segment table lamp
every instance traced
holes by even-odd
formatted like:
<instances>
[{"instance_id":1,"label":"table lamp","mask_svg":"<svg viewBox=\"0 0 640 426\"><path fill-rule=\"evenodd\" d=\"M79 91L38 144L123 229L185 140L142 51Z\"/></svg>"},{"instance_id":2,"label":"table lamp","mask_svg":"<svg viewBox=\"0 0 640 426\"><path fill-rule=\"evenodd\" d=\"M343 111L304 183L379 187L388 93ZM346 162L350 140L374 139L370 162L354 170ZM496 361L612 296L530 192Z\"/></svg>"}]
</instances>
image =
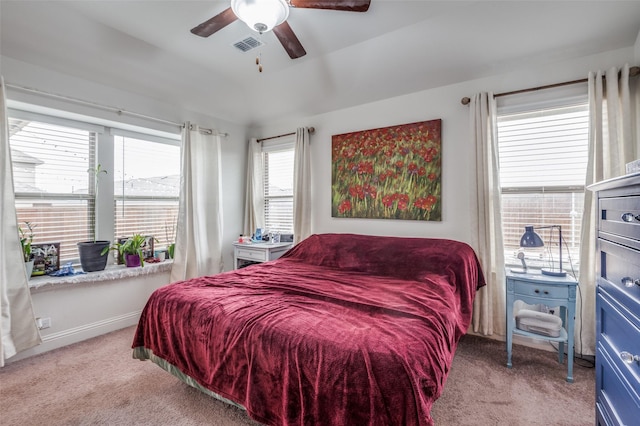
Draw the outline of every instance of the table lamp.
<instances>
[{"instance_id":1,"label":"table lamp","mask_svg":"<svg viewBox=\"0 0 640 426\"><path fill-rule=\"evenodd\" d=\"M562 233L560 224L540 227L525 226L525 232L522 236L520 242L520 246L524 248L527 247L540 247L544 246L543 240L541 238L533 229L558 229L559 237L558 241L559 247L559 269L542 269L541 273L545 275L560 277L566 276L566 272L562 269ZM524 265L524 259L521 259L523 263L526 272L526 265Z\"/></svg>"}]
</instances>

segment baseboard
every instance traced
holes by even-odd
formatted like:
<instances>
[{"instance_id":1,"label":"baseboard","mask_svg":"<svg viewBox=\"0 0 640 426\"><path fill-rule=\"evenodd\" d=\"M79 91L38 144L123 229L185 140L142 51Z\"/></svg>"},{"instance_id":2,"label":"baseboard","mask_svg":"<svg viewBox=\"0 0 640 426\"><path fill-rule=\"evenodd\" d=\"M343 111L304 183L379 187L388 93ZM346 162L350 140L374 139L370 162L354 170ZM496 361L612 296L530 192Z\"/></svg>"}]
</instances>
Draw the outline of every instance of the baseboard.
<instances>
[{"instance_id":1,"label":"baseboard","mask_svg":"<svg viewBox=\"0 0 640 426\"><path fill-rule=\"evenodd\" d=\"M84 325L42 336L42 344L22 352L7 360L7 364L13 362L56 349L76 343L114 331L137 324L142 311L133 312Z\"/></svg>"}]
</instances>

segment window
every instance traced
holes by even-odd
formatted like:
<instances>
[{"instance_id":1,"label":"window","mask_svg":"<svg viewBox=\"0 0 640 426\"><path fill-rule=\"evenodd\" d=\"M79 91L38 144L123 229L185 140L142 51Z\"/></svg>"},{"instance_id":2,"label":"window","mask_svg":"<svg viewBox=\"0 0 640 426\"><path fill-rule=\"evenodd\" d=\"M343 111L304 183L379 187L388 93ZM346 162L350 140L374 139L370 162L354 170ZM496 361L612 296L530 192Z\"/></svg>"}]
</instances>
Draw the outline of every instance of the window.
<instances>
[{"instance_id":1,"label":"window","mask_svg":"<svg viewBox=\"0 0 640 426\"><path fill-rule=\"evenodd\" d=\"M138 133L23 111L9 110L9 138L11 151L18 223L24 230L26 221L34 224L34 244L60 242L60 263L78 262L77 242L94 240L94 229L104 229L113 239L138 233L157 237L159 246L164 246L175 237L180 175L180 144L178 135L163 134L158 136L160 132ZM98 194L95 193L94 174L88 171L99 164L108 172L99 179L112 179L111 184L102 186ZM106 199L107 207L113 206L109 213L94 215L96 205L104 204Z\"/></svg>"},{"instance_id":2,"label":"window","mask_svg":"<svg viewBox=\"0 0 640 426\"><path fill-rule=\"evenodd\" d=\"M34 243L61 242L59 257L62 262L78 257L76 246L76 242L93 239L93 227L94 195L87 171L94 164L97 132L66 124L57 124L63 120L51 120L47 122L42 118L34 121L28 114L16 115L9 118L9 130L18 223L24 229L24 221L34 224Z\"/></svg>"},{"instance_id":3,"label":"window","mask_svg":"<svg viewBox=\"0 0 640 426\"><path fill-rule=\"evenodd\" d=\"M116 136L114 140L114 184L115 206L115 231L114 240L120 237L130 236L136 233L153 236L157 239L156 246L164 247L175 241L175 224L177 219L180 184L180 149L178 141L155 139L141 135L136 137Z\"/></svg>"},{"instance_id":4,"label":"window","mask_svg":"<svg viewBox=\"0 0 640 426\"><path fill-rule=\"evenodd\" d=\"M293 181L294 159L294 142L292 138L285 138L281 140L263 142L264 198L265 226L267 232L293 233Z\"/></svg>"},{"instance_id":5,"label":"window","mask_svg":"<svg viewBox=\"0 0 640 426\"><path fill-rule=\"evenodd\" d=\"M563 267L569 268L569 259L576 273L579 260L580 229L583 209L588 146L588 106L585 99L576 100L572 98L551 106L523 108L515 112L499 111L497 125L500 162L500 176L502 191L502 214L506 264L519 264L516 254L520 250L519 242L526 225L541 226L558 225L562 226L563 248ZM552 260L558 262L558 230L542 229L536 231L543 239L545 247L539 250L527 248L525 254L529 266L546 267Z\"/></svg>"}]
</instances>

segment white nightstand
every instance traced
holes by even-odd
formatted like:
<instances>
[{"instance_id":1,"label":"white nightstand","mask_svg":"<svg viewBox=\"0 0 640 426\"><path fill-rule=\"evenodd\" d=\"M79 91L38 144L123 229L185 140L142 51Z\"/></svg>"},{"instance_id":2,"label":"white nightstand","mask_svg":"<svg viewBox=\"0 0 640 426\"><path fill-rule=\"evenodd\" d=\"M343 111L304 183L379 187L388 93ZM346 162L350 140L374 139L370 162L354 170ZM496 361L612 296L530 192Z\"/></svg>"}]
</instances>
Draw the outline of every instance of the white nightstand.
<instances>
[{"instance_id":1,"label":"white nightstand","mask_svg":"<svg viewBox=\"0 0 640 426\"><path fill-rule=\"evenodd\" d=\"M260 263L277 259L280 257L293 246L293 242L272 243L265 242L261 243L233 243L234 247L234 265L235 269L239 269L239 260L242 264L243 261L254 263Z\"/></svg>"}]
</instances>

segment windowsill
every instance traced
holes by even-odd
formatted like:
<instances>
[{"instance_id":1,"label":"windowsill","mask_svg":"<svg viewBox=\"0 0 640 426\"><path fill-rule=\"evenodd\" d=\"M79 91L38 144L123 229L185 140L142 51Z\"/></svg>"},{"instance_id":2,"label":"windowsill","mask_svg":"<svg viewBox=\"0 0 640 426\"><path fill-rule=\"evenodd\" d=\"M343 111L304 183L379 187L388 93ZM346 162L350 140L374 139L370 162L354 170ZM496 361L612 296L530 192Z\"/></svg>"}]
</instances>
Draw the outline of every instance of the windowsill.
<instances>
[{"instance_id":1,"label":"windowsill","mask_svg":"<svg viewBox=\"0 0 640 426\"><path fill-rule=\"evenodd\" d=\"M30 289L32 293L43 291L64 286L88 283L94 283L121 279L153 274L170 271L173 261L171 260L165 260L164 262L156 263L145 263L145 267L127 267L123 265L109 265L104 271L99 271L59 277L51 276L32 277L28 283Z\"/></svg>"}]
</instances>

